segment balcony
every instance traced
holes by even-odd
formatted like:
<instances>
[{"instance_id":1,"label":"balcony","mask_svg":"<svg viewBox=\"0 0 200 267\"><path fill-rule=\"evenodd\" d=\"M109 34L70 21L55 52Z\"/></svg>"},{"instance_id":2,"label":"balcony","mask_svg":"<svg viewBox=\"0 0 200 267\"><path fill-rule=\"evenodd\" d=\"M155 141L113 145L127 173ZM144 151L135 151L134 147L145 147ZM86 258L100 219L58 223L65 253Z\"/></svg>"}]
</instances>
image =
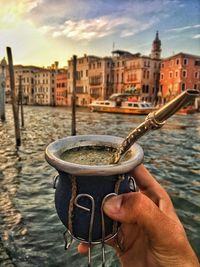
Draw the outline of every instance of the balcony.
<instances>
[{"instance_id":1,"label":"balcony","mask_svg":"<svg viewBox=\"0 0 200 267\"><path fill-rule=\"evenodd\" d=\"M94 86L99 86L103 83L99 82L89 82L89 85Z\"/></svg>"},{"instance_id":2,"label":"balcony","mask_svg":"<svg viewBox=\"0 0 200 267\"><path fill-rule=\"evenodd\" d=\"M128 66L123 69L127 71L138 69L142 68L141 67L141 64L136 64L134 65Z\"/></svg>"}]
</instances>

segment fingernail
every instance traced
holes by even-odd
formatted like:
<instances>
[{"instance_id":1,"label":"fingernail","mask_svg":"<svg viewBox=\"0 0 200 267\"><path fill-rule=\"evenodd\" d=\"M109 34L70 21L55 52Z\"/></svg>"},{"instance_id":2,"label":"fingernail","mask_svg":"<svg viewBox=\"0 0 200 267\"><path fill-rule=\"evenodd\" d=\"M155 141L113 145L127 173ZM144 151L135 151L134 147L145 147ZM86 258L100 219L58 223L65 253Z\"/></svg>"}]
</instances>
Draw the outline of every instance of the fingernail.
<instances>
[{"instance_id":1,"label":"fingernail","mask_svg":"<svg viewBox=\"0 0 200 267\"><path fill-rule=\"evenodd\" d=\"M122 202L122 197L120 196L113 196L115 197L111 197L106 200L104 206L104 211L108 213L118 213L120 210Z\"/></svg>"}]
</instances>

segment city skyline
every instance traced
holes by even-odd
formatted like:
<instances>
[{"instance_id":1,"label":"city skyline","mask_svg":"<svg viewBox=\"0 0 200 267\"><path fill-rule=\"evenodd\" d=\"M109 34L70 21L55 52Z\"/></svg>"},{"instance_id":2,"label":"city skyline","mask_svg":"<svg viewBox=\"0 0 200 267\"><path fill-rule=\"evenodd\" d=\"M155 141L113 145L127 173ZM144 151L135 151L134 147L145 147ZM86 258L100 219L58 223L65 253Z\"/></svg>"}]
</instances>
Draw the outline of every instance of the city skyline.
<instances>
[{"instance_id":1,"label":"city skyline","mask_svg":"<svg viewBox=\"0 0 200 267\"><path fill-rule=\"evenodd\" d=\"M149 55L151 51L151 46L157 30L159 31L159 35L162 43L162 57L168 57L175 53L181 52L200 55L200 0L189 1L185 0L136 0L124 1L112 0L108 1L76 0L72 1L68 0L24 0L20 1L14 0L0 1L0 59L6 55L6 46L12 47L14 60L14 64L29 64L41 66L51 65L54 61L59 61L59 67L67 66L67 61L74 54L80 57L84 54L91 54L99 56L110 56L112 49L120 49L135 53L140 52L145 55Z\"/></svg>"}]
</instances>

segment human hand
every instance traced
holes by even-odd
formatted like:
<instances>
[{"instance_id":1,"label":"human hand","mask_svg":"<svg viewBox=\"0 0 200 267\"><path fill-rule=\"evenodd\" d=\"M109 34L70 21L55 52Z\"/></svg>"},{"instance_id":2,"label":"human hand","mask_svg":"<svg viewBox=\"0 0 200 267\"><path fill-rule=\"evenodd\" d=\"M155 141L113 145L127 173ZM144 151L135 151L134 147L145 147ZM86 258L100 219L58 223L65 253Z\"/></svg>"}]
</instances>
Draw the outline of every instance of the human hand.
<instances>
[{"instance_id":1,"label":"human hand","mask_svg":"<svg viewBox=\"0 0 200 267\"><path fill-rule=\"evenodd\" d=\"M196 267L200 265L187 239L184 229L177 216L171 201L167 193L155 179L151 175L143 165L141 165L136 168L131 173L140 189L140 192L125 194L110 198L105 204L104 209L105 213L114 220L121 222L121 226L118 235L118 242L123 251L116 247L116 242L112 242L111 244L117 251L118 255L123 267Z\"/></svg>"},{"instance_id":2,"label":"human hand","mask_svg":"<svg viewBox=\"0 0 200 267\"><path fill-rule=\"evenodd\" d=\"M115 248L115 249L123 267L198 267L199 265L198 260L188 241L183 227L176 214L171 201L167 193L155 179L151 175L143 165L140 165L133 170L131 174L134 178L140 190L140 192L129 193L116 196L110 198L105 202L104 211L109 217L121 223L117 237L117 243L115 238L108 244ZM87 252L88 248L85 244L80 244L78 248L79 252L82 253Z\"/></svg>"}]
</instances>

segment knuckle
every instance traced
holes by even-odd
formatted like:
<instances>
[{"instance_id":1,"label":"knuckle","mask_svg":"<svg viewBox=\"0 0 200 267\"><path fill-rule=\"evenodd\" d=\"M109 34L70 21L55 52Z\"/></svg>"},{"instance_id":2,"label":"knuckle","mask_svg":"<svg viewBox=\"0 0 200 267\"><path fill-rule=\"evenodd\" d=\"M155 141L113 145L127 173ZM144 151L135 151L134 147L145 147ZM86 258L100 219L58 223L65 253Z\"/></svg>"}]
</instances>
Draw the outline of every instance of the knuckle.
<instances>
[{"instance_id":1,"label":"knuckle","mask_svg":"<svg viewBox=\"0 0 200 267\"><path fill-rule=\"evenodd\" d=\"M135 221L135 217L136 218L140 215L144 208L144 204L146 196L141 193L137 192L135 193L131 193L129 200L127 203L127 205L129 208L130 215L132 215L129 217Z\"/></svg>"}]
</instances>

